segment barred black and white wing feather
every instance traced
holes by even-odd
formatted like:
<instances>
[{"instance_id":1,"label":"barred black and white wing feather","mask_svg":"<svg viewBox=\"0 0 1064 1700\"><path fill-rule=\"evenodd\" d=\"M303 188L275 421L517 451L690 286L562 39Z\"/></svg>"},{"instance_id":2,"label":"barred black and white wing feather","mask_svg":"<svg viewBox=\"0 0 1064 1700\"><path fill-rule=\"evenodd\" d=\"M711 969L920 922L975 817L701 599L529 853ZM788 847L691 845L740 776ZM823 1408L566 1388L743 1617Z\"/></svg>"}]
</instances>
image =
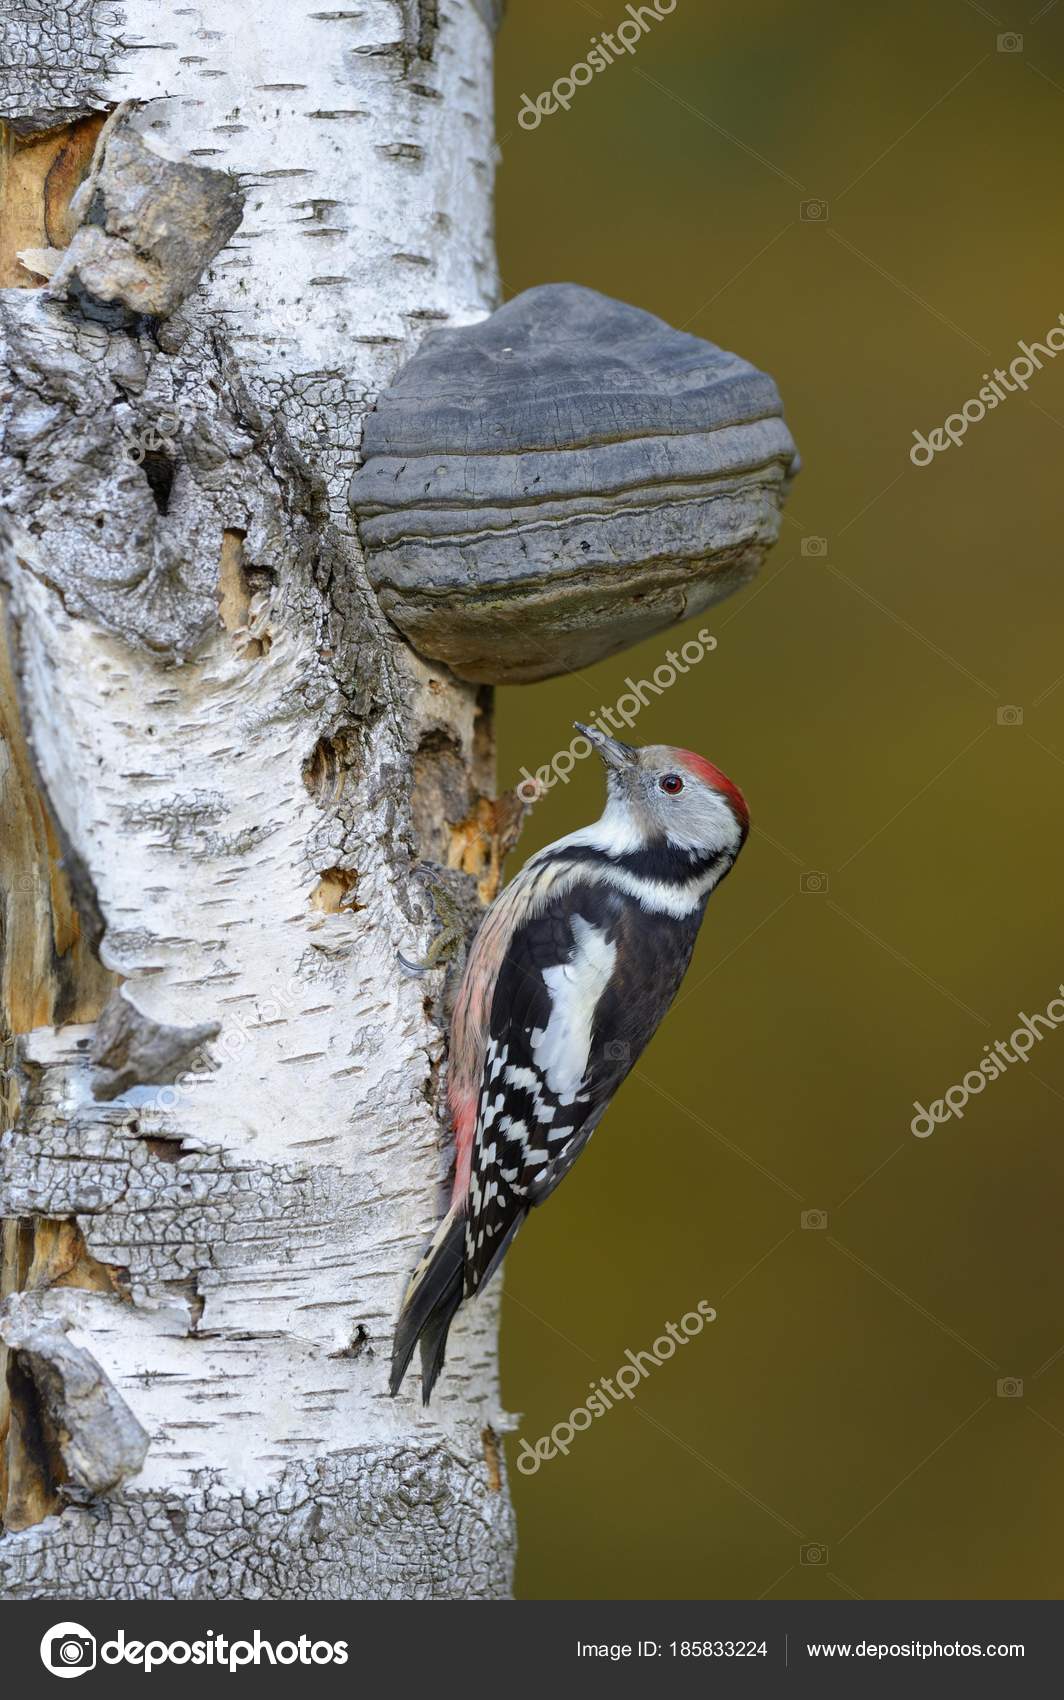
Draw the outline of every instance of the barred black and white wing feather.
<instances>
[{"instance_id":1,"label":"barred black and white wing feather","mask_svg":"<svg viewBox=\"0 0 1064 1700\"><path fill-rule=\"evenodd\" d=\"M471 1296L490 1278L530 1207L543 1201L570 1168L673 997L690 958L700 916L674 920L664 930L608 884L586 882L571 886L513 933L493 996L474 1138L467 1209L464 1291Z\"/></svg>"}]
</instances>

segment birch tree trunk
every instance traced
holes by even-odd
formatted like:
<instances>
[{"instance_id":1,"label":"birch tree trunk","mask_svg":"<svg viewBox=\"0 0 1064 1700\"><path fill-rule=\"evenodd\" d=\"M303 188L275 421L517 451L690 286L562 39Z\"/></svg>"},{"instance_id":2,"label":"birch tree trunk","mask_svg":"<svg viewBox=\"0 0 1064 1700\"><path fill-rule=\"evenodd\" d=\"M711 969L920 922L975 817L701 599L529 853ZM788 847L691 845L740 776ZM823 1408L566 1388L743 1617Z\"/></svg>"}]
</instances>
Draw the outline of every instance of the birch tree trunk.
<instances>
[{"instance_id":1,"label":"birch tree trunk","mask_svg":"<svg viewBox=\"0 0 1064 1700\"><path fill-rule=\"evenodd\" d=\"M439 932L466 933L498 879L507 811L495 803L489 696L416 658L383 619L368 589L344 500L365 410L430 324L473 322L494 304L490 0L361 0L357 8L311 11L283 0L172 8L158 0L26 0L1 20L0 117L6 121L0 250L0 548L5 638L0 665L0 885L3 1247L0 1594L3 1598L495 1598L508 1593L513 1529L500 1459L495 1300L462 1314L433 1407L422 1412L413 1377L395 1402L386 1388L391 1333L404 1281L438 1218L447 1157L441 1110L445 975L404 978L397 955L422 956ZM187 302L167 319L89 316L40 287L71 232L67 205L111 107L136 102L128 124L163 155L233 172L246 197L242 224Z\"/></svg>"}]
</instances>

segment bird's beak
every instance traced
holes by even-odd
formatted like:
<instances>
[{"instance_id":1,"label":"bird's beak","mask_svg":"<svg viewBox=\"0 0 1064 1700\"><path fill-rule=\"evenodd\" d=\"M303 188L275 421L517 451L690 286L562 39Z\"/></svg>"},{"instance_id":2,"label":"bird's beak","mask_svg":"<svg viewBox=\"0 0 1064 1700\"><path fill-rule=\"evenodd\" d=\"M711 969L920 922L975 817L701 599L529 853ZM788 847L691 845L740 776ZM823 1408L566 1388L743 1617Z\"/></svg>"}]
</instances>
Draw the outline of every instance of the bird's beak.
<instances>
[{"instance_id":1,"label":"bird's beak","mask_svg":"<svg viewBox=\"0 0 1064 1700\"><path fill-rule=\"evenodd\" d=\"M575 728L584 735L597 750L607 768L623 771L633 766L637 759L637 751L632 747L602 732L596 727L590 727L574 721Z\"/></svg>"}]
</instances>

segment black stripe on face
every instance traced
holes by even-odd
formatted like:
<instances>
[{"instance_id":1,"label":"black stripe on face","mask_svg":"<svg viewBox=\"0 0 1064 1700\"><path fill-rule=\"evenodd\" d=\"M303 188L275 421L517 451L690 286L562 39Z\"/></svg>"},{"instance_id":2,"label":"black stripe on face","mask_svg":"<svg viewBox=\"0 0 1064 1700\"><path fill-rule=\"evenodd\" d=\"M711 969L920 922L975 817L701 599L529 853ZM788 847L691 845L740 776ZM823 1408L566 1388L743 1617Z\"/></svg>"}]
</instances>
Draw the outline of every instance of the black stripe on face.
<instances>
[{"instance_id":1,"label":"black stripe on face","mask_svg":"<svg viewBox=\"0 0 1064 1700\"><path fill-rule=\"evenodd\" d=\"M569 846L543 858L544 863L556 861L594 864L622 871L640 878L683 887L713 870L727 871L735 857L729 849L706 853L684 850L661 838L635 851L615 854L593 846Z\"/></svg>"}]
</instances>

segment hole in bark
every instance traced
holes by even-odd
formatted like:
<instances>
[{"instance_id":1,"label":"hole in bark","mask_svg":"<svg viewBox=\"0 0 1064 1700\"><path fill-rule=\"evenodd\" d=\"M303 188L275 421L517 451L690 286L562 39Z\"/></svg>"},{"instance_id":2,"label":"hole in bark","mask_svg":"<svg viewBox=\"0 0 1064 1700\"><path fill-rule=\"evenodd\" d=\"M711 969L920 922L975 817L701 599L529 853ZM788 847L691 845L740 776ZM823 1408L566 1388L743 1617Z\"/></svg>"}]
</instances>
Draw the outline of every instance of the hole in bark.
<instances>
[{"instance_id":1,"label":"hole in bark","mask_svg":"<svg viewBox=\"0 0 1064 1700\"><path fill-rule=\"evenodd\" d=\"M238 528L228 528L223 531L220 559L218 590L219 619L224 628L234 635L234 640L244 659L255 660L269 652L272 641L266 632L254 637L248 633L254 613L254 590L246 568L244 553L245 531Z\"/></svg>"},{"instance_id":2,"label":"hole in bark","mask_svg":"<svg viewBox=\"0 0 1064 1700\"><path fill-rule=\"evenodd\" d=\"M368 1343L368 1334L366 1328L361 1324L356 1327L349 1345L334 1353L329 1354L332 1359L356 1359L366 1353L373 1355Z\"/></svg>"},{"instance_id":3,"label":"hole in bark","mask_svg":"<svg viewBox=\"0 0 1064 1700\"><path fill-rule=\"evenodd\" d=\"M487 1474L489 1491L497 1493L502 1491L501 1454L499 1441L495 1431L489 1426L482 1431L482 1443Z\"/></svg>"},{"instance_id":4,"label":"hole in bark","mask_svg":"<svg viewBox=\"0 0 1064 1700\"><path fill-rule=\"evenodd\" d=\"M160 449L144 449L144 455L141 461L141 472L148 481L148 488L151 492L151 497L160 513L166 513L170 504L170 493L173 489L173 461Z\"/></svg>"},{"instance_id":5,"label":"hole in bark","mask_svg":"<svg viewBox=\"0 0 1064 1700\"><path fill-rule=\"evenodd\" d=\"M152 1156L161 1161L171 1164L176 1164L185 1154L183 1143L180 1139L154 1136L144 1136L142 1142Z\"/></svg>"},{"instance_id":6,"label":"hole in bark","mask_svg":"<svg viewBox=\"0 0 1064 1700\"><path fill-rule=\"evenodd\" d=\"M219 616L224 627L231 632L246 626L250 603L250 590L243 562L243 546L247 532L237 528L225 528L222 535L218 592Z\"/></svg>"},{"instance_id":7,"label":"hole in bark","mask_svg":"<svg viewBox=\"0 0 1064 1700\"><path fill-rule=\"evenodd\" d=\"M336 867L323 871L310 895L310 907L322 913L335 914L343 912L355 913L363 910L365 906L357 902L355 896L360 876L357 870Z\"/></svg>"},{"instance_id":8,"label":"hole in bark","mask_svg":"<svg viewBox=\"0 0 1064 1700\"><path fill-rule=\"evenodd\" d=\"M357 738L342 733L330 738L321 738L304 762L302 768L303 781L310 796L323 807L333 804L338 800L350 778L357 782L362 772L362 753Z\"/></svg>"},{"instance_id":9,"label":"hole in bark","mask_svg":"<svg viewBox=\"0 0 1064 1700\"><path fill-rule=\"evenodd\" d=\"M174 465L166 454L158 450L146 450L140 463L159 513L164 516L167 514L174 480Z\"/></svg>"}]
</instances>

